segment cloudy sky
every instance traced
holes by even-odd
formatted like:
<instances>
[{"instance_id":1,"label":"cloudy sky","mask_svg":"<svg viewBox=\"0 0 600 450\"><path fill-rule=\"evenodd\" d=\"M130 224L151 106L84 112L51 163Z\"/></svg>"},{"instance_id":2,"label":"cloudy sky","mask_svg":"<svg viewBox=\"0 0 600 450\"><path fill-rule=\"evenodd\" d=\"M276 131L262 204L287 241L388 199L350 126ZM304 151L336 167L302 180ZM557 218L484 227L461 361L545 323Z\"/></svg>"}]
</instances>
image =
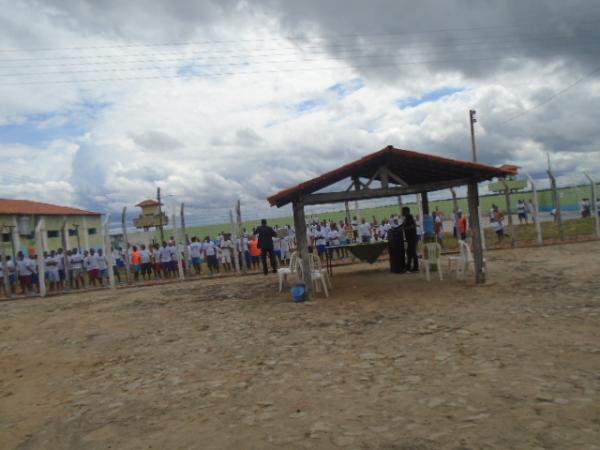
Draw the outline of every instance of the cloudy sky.
<instances>
[{"instance_id":1,"label":"cloudy sky","mask_svg":"<svg viewBox=\"0 0 600 450\"><path fill-rule=\"evenodd\" d=\"M283 212L269 209L265 198L272 193L388 145L469 160L468 109L477 109L479 159L490 164L515 164L542 180L548 153L562 183L582 182L584 169L600 176L600 3L596 0L543 1L529 0L499 1L311 0L296 1L174 0L121 1L116 0L0 0L0 197L34 199L114 213L154 195L159 185L167 196L166 203L185 201L193 223L222 222L236 198L241 198L247 218Z\"/></svg>"}]
</instances>

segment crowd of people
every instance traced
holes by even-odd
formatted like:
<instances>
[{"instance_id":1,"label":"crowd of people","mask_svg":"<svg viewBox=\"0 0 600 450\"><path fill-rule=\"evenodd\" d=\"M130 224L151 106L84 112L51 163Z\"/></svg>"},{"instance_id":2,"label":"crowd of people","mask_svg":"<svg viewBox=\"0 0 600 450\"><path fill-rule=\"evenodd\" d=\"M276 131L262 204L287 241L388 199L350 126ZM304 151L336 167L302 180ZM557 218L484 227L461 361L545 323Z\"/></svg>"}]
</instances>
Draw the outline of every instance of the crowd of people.
<instances>
[{"instance_id":1,"label":"crowd of people","mask_svg":"<svg viewBox=\"0 0 600 450\"><path fill-rule=\"evenodd\" d=\"M296 250L296 234L293 226L269 227L264 219L260 226L250 231L243 230L242 236L234 239L231 234L222 232L214 239L209 236L202 238L192 236L187 245L172 238L161 243L132 245L127 249L117 245L110 249L111 258L107 258L102 249L81 250L76 248L68 250L59 249L45 252L40 256L19 251L14 260L7 255L5 267L0 259L0 292L7 296L4 279L7 275L11 294L33 294L39 292L39 257L43 260L44 276L49 292L98 286L109 286L108 267L111 260L116 283L149 281L179 277L180 268L189 275L228 273L236 270L236 254L239 267L245 266L249 271L275 272L278 267L288 263L292 252ZM413 257L412 239L414 222L414 238L417 243L423 234L432 235L443 247L444 243L444 215L437 207L431 214L424 216L422 221L403 208L402 213L380 221L373 216L371 221L355 217L338 221L330 220L314 220L307 224L307 239L310 252L315 252L322 259L328 256L342 261L350 256L344 245L382 241L406 242L406 247L402 252L408 261L407 270L414 270L418 263ZM504 238L504 212L494 203L489 214L489 220L500 244ZM453 234L456 239L467 239L468 223L460 208L453 215ZM520 223L529 224L529 218L534 219L534 207L531 201L518 200L517 211ZM582 217L589 217L591 208L589 200L583 199L581 203Z\"/></svg>"}]
</instances>

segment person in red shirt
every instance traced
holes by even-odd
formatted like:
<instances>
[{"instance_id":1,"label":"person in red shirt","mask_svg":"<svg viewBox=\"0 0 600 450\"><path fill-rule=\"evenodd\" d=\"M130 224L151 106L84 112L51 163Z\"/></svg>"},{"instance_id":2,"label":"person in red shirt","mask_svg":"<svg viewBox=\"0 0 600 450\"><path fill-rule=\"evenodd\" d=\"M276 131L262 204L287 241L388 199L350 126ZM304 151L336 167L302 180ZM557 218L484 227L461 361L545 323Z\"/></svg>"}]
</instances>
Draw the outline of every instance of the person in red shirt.
<instances>
[{"instance_id":1,"label":"person in red shirt","mask_svg":"<svg viewBox=\"0 0 600 450\"><path fill-rule=\"evenodd\" d=\"M258 239L254 236L253 236L248 245L252 264L252 269L255 270L259 267L260 261L261 251L258 247Z\"/></svg>"},{"instance_id":2,"label":"person in red shirt","mask_svg":"<svg viewBox=\"0 0 600 450\"><path fill-rule=\"evenodd\" d=\"M466 240L467 236L467 223L466 216L465 218L460 210L457 215L458 217L458 226L461 240Z\"/></svg>"},{"instance_id":3,"label":"person in red shirt","mask_svg":"<svg viewBox=\"0 0 600 450\"><path fill-rule=\"evenodd\" d=\"M137 247L138 246L133 246L131 255L131 259L132 269L134 273L134 277L135 281L139 281L139 276L141 269L141 253Z\"/></svg>"}]
</instances>

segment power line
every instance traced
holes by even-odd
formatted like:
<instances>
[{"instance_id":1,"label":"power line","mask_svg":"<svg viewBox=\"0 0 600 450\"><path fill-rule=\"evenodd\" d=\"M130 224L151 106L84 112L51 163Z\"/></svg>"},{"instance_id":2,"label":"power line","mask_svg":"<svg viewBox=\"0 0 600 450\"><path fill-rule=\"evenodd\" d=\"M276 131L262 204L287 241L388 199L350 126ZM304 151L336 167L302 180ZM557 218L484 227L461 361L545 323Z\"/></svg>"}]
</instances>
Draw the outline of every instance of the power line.
<instances>
[{"instance_id":1,"label":"power line","mask_svg":"<svg viewBox=\"0 0 600 450\"><path fill-rule=\"evenodd\" d=\"M193 53L186 56L163 58L161 54L147 54L145 59L125 59L117 60L113 59L105 60L100 59L84 60L77 62L40 64L38 60L34 58L38 63L34 65L28 64L6 65L1 69L10 69L29 68L38 69L42 67L75 67L117 65L152 63L160 63L182 61L191 61L199 63L215 60L220 61L231 59L239 60L244 58L248 60L255 57L270 56L276 56L292 57L304 53L296 51L295 53L288 52L246 53L213 56L199 53ZM377 48L376 51L388 50L392 51L383 55L379 54L375 55L366 53L366 48L349 48L339 52L344 56L328 58L332 59L344 59L355 54L355 58L366 57L386 57L400 56L407 57L411 56L436 55L442 53L442 48L448 45L439 45L440 49L429 51L421 51L417 48L407 47L408 51L402 53L398 47L387 49ZM478 51L489 53L492 51L529 50L525 45L509 45L501 43L495 43L491 46L487 43L475 42L477 43L459 44L451 45L452 50L443 54L453 53L458 54L467 53L471 54ZM594 47L600 43L600 39L595 38L587 42L581 43L561 42L557 43L558 47L566 47L562 50L569 50L570 46L577 45L577 49L584 47ZM331 50L322 49L318 51L312 51L306 56L313 56L321 54L326 55L330 54ZM117 58L126 58L132 55L113 55ZM557 46L546 51L557 51ZM14 74L0 74L0 76L5 76ZM550 39L543 39L544 44ZM466 45L472 48L461 48ZM277 60L268 62L283 62ZM487 45L481 48L474 47ZM17 72L15 76L21 76Z\"/></svg>"},{"instance_id":2,"label":"power line","mask_svg":"<svg viewBox=\"0 0 600 450\"><path fill-rule=\"evenodd\" d=\"M549 103L558 97L571 89L589 78L600 71L600 67L597 68L580 78L571 84L553 94L545 100L541 102L530 108L526 109L510 118L495 125L497 127L504 125Z\"/></svg>"},{"instance_id":3,"label":"power line","mask_svg":"<svg viewBox=\"0 0 600 450\"><path fill-rule=\"evenodd\" d=\"M107 49L169 47L185 46L196 45L235 44L256 42L277 41L306 42L307 37L303 36L284 36L280 38L261 38L234 40L213 40L181 42L165 42L161 43L109 45L101 46L49 47L44 48L0 49L0 53L35 52L68 51L73 51ZM529 29L533 26L542 25L537 22L519 23L519 24L453 28L447 28L424 30L410 30L394 31L382 33L358 33L336 34L323 34L308 38L314 40L329 40L336 37L341 38L357 38L385 36L395 36L418 35L454 32L460 32L487 31L497 29L515 29L524 28ZM575 25L579 27L599 23L600 19L588 20L590 21L569 22L561 21L560 23L566 25Z\"/></svg>"},{"instance_id":4,"label":"power line","mask_svg":"<svg viewBox=\"0 0 600 450\"><path fill-rule=\"evenodd\" d=\"M437 48L493 44L505 42L530 42L540 41L544 43L554 40L572 40L574 36L567 36L563 34L547 34L529 33L517 35L513 34L502 36L467 37L461 41L454 40L436 43ZM288 50L293 51L300 51L314 49L330 52L334 50L341 52L347 47L349 52L353 49L363 50L368 47L365 43L359 43L352 41L351 43L335 45L329 44L310 45L283 47L264 47L256 49L246 49L242 51L237 47L233 49L217 49L213 48L204 50L200 53L196 51L195 55L203 55L215 53L222 58L224 54L231 53L231 57L237 57L254 54L251 51L269 51L265 53L255 55L270 55L272 51ZM0 63L32 62L74 60L97 59L109 59L129 57L138 57L184 55L192 50L183 51L156 52L101 54L84 55L80 54L74 55L63 55L39 57L0 59ZM400 45L394 40L386 43L371 44L370 48L382 48L382 44L393 45L394 50L403 49L431 48L431 43L413 43ZM597 41L599 36L591 35L577 35L577 41L589 39Z\"/></svg>"},{"instance_id":5,"label":"power line","mask_svg":"<svg viewBox=\"0 0 600 450\"><path fill-rule=\"evenodd\" d=\"M227 71L212 73L192 73L168 75L153 75L129 77L131 76L106 78L86 79L38 80L22 80L11 82L0 83L0 86L28 85L47 84L65 84L88 83L119 81L136 81L166 79L177 79L184 80L194 78L217 78L226 76L243 75L252 75L278 73L305 72L314 72L322 70L340 70L340 65L332 67L318 67L243 71ZM498 55L478 58L465 58L435 59L415 61L400 61L388 63L368 64L354 64L348 67L349 69L362 68L375 68L442 63L475 63L483 61L498 60ZM580 51L572 53L582 54L589 53L589 51ZM113 71L126 71L128 70L116 69Z\"/></svg>"}]
</instances>

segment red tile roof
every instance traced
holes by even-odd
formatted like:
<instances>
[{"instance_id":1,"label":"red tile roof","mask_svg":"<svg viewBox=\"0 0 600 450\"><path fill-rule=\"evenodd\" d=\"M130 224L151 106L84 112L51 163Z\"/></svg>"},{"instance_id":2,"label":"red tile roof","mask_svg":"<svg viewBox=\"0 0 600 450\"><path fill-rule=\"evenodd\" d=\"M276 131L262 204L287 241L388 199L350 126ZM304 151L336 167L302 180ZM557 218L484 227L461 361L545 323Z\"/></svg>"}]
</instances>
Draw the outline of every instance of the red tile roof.
<instances>
[{"instance_id":1,"label":"red tile roof","mask_svg":"<svg viewBox=\"0 0 600 450\"><path fill-rule=\"evenodd\" d=\"M151 199L147 199L149 200L145 200L137 204L136 206L140 207L157 206L160 204L158 201Z\"/></svg>"},{"instance_id":2,"label":"red tile roof","mask_svg":"<svg viewBox=\"0 0 600 450\"><path fill-rule=\"evenodd\" d=\"M384 165L402 179L410 186L439 181L447 181L468 178L484 181L497 177L503 177L517 174L516 166L504 166L500 168L488 165L466 161L458 160L387 146L381 150L302 183L296 186L285 189L267 199L271 205L280 207L292 201L298 196L310 194L325 188L349 177L356 176L369 179L377 168Z\"/></svg>"},{"instance_id":3,"label":"red tile roof","mask_svg":"<svg viewBox=\"0 0 600 450\"><path fill-rule=\"evenodd\" d=\"M101 215L101 213L74 208L55 205L27 200L5 199L0 199L0 215L26 214L39 215L95 215L93 216Z\"/></svg>"}]
</instances>

